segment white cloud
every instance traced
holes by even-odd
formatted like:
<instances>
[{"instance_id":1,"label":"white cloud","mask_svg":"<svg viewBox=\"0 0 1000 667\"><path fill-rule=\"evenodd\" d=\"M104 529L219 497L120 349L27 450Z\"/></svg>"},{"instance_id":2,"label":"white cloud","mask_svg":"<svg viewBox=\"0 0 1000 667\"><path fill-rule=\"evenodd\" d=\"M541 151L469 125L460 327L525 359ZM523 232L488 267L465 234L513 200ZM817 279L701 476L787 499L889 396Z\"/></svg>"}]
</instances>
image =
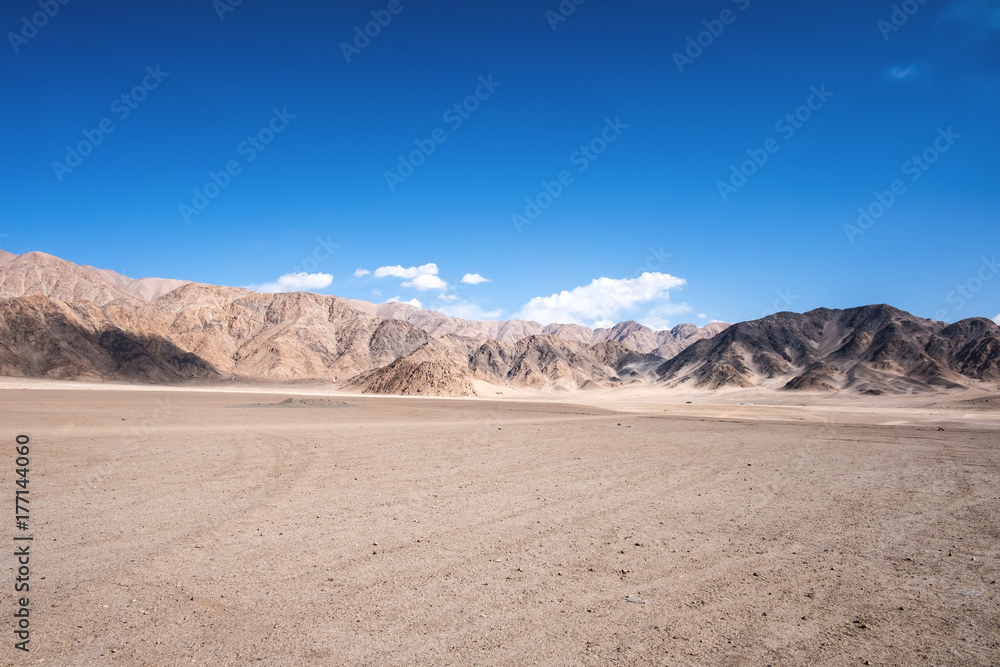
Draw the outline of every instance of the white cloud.
<instances>
[{"instance_id":1,"label":"white cloud","mask_svg":"<svg viewBox=\"0 0 1000 667\"><path fill-rule=\"evenodd\" d=\"M330 274L316 273L311 274L303 272L282 275L276 282L253 285L248 285L246 288L265 293L279 293L320 289L327 287L332 283L334 276Z\"/></svg>"},{"instance_id":2,"label":"white cloud","mask_svg":"<svg viewBox=\"0 0 1000 667\"><path fill-rule=\"evenodd\" d=\"M492 281L488 279L477 273L472 274L466 274L462 277L461 282L465 284L476 285Z\"/></svg>"},{"instance_id":3,"label":"white cloud","mask_svg":"<svg viewBox=\"0 0 1000 667\"><path fill-rule=\"evenodd\" d=\"M522 308L516 317L537 321L543 324L555 323L595 325L622 319L621 315L635 309L639 304L653 303L654 307L646 313L646 317L661 317L691 310L687 304L669 304L669 291L687 284L684 279L657 272L647 272L634 279L613 279L604 277L593 280L589 285L581 286L546 297L535 297Z\"/></svg>"},{"instance_id":4,"label":"white cloud","mask_svg":"<svg viewBox=\"0 0 1000 667\"><path fill-rule=\"evenodd\" d=\"M359 268L354 272L353 276L357 278L363 277L368 275L372 272L363 268Z\"/></svg>"},{"instance_id":5,"label":"white cloud","mask_svg":"<svg viewBox=\"0 0 1000 667\"><path fill-rule=\"evenodd\" d=\"M442 301L449 302L456 301L459 297L455 294L440 294L437 298Z\"/></svg>"},{"instance_id":6,"label":"white cloud","mask_svg":"<svg viewBox=\"0 0 1000 667\"><path fill-rule=\"evenodd\" d=\"M917 65L913 64L906 68L904 68L897 66L890 69L887 73L889 76L898 80L903 80L909 78L916 77L918 74L918 70Z\"/></svg>"},{"instance_id":7,"label":"white cloud","mask_svg":"<svg viewBox=\"0 0 1000 667\"><path fill-rule=\"evenodd\" d=\"M998 314L993 320L996 324L1000 325L1000 314Z\"/></svg>"},{"instance_id":8,"label":"white cloud","mask_svg":"<svg viewBox=\"0 0 1000 667\"><path fill-rule=\"evenodd\" d=\"M382 296L382 292L380 290L374 289L372 290L372 294L378 296Z\"/></svg>"},{"instance_id":9,"label":"white cloud","mask_svg":"<svg viewBox=\"0 0 1000 667\"><path fill-rule=\"evenodd\" d=\"M388 299L385 303L401 303L410 305L417 308L423 308L422 304L419 300L415 298L405 301L401 301L399 296L395 296Z\"/></svg>"},{"instance_id":10,"label":"white cloud","mask_svg":"<svg viewBox=\"0 0 1000 667\"><path fill-rule=\"evenodd\" d=\"M401 283L401 287L412 288L420 291L435 290L444 290L448 288L447 283L437 276L428 274L417 275L413 280Z\"/></svg>"},{"instance_id":11,"label":"white cloud","mask_svg":"<svg viewBox=\"0 0 1000 667\"><path fill-rule=\"evenodd\" d=\"M421 275L437 275L440 271L435 263L429 263L421 266L405 268L399 265L393 266L385 266L377 268L374 273L375 278L390 277L396 277L406 279L413 279Z\"/></svg>"},{"instance_id":12,"label":"white cloud","mask_svg":"<svg viewBox=\"0 0 1000 667\"><path fill-rule=\"evenodd\" d=\"M400 265L378 267L374 273L375 278L393 277L405 279L400 286L406 288L413 288L420 291L435 290L448 290L448 284L438 276L439 268L435 263L429 263L424 265L405 268Z\"/></svg>"},{"instance_id":13,"label":"white cloud","mask_svg":"<svg viewBox=\"0 0 1000 667\"><path fill-rule=\"evenodd\" d=\"M472 302L464 301L462 302L443 306L436 309L437 311L449 316L470 320L492 320L499 319L503 316L504 311L499 309L488 311L483 310L481 306Z\"/></svg>"},{"instance_id":14,"label":"white cloud","mask_svg":"<svg viewBox=\"0 0 1000 667\"><path fill-rule=\"evenodd\" d=\"M708 319L708 317L706 314L700 313L696 316L700 319L704 319L702 320Z\"/></svg>"}]
</instances>

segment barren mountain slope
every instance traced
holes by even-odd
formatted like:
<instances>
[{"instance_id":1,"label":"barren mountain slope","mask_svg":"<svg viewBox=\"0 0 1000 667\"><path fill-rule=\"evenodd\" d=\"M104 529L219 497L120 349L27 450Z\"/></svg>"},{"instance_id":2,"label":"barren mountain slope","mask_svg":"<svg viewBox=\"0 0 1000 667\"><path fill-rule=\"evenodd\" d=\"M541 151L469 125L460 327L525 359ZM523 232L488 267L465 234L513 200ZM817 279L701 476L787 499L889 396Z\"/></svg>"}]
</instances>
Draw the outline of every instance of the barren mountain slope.
<instances>
[{"instance_id":1,"label":"barren mountain slope","mask_svg":"<svg viewBox=\"0 0 1000 667\"><path fill-rule=\"evenodd\" d=\"M360 389L362 393L435 396L475 396L476 392L471 381L472 375L467 362L469 354L477 342L473 339L467 339L452 335L430 339L416 351L385 366L358 375L350 381L350 386Z\"/></svg>"},{"instance_id":2,"label":"barren mountain slope","mask_svg":"<svg viewBox=\"0 0 1000 667\"><path fill-rule=\"evenodd\" d=\"M481 344L476 340L451 334L431 340L411 355L399 358L389 365L358 375L350 383L367 393L396 393L446 396L470 395L473 391L471 380L476 379L500 386L512 386L539 389L572 390L583 388L620 386L624 382L655 378L653 371L664 360L654 355L640 354L616 341L608 341L592 346L543 334L528 337L515 343L488 340Z\"/></svg>"},{"instance_id":3,"label":"barren mountain slope","mask_svg":"<svg viewBox=\"0 0 1000 667\"><path fill-rule=\"evenodd\" d=\"M618 378L625 384L637 380L651 380L655 378L655 369L661 365L664 359L658 355L650 353L638 353L618 341L606 341L591 346L590 351L593 357L614 370Z\"/></svg>"},{"instance_id":4,"label":"barren mountain slope","mask_svg":"<svg viewBox=\"0 0 1000 667\"><path fill-rule=\"evenodd\" d=\"M711 322L702 327L697 327L696 325L687 323L679 325L667 331L657 331L657 340L659 346L650 352L666 359L672 358L691 345L700 340L712 338L732 325L724 322Z\"/></svg>"},{"instance_id":5,"label":"barren mountain slope","mask_svg":"<svg viewBox=\"0 0 1000 667\"><path fill-rule=\"evenodd\" d=\"M438 312L420 309L408 304L400 303L371 304L354 301L358 308L379 317L404 320L427 332L431 337L438 337L450 334L454 334L469 338L476 338L482 341L490 339L513 341L541 332L542 327L538 323L517 320L505 321L483 321L469 320L448 316Z\"/></svg>"},{"instance_id":6,"label":"barren mountain slope","mask_svg":"<svg viewBox=\"0 0 1000 667\"><path fill-rule=\"evenodd\" d=\"M222 378L209 362L178 347L163 337L121 329L107 319L97 307L87 301L70 305L39 295L0 300L0 375L68 379L162 382L197 379L218 380Z\"/></svg>"},{"instance_id":7,"label":"barren mountain slope","mask_svg":"<svg viewBox=\"0 0 1000 667\"><path fill-rule=\"evenodd\" d=\"M263 294L237 288L214 287L188 283L151 303L115 302L99 308L87 300L69 304L39 295L0 300L0 325L6 333L2 345L38 341L40 353L30 355L25 347L5 358L4 374L78 377L100 379L127 379L123 366L111 367L96 354L81 352L79 357L62 353L76 351L80 330L99 333L111 330L126 334L142 345L170 344L169 357L189 353L206 363L221 378L280 381L329 379L335 376L347 378L415 351L430 338L410 323L369 317L352 309L344 299L305 293ZM154 377L142 370L134 380L169 379L165 374ZM33 304L33 317L25 317L24 303ZM148 352L156 359L158 352L151 348Z\"/></svg>"},{"instance_id":8,"label":"barren mountain slope","mask_svg":"<svg viewBox=\"0 0 1000 667\"><path fill-rule=\"evenodd\" d=\"M111 281L108 277L89 269L41 252L32 252L21 255L12 255L6 252L0 259L0 298L18 297L38 294L65 302L88 301L100 306L112 303L136 307L142 303L142 299Z\"/></svg>"},{"instance_id":9,"label":"barren mountain slope","mask_svg":"<svg viewBox=\"0 0 1000 667\"><path fill-rule=\"evenodd\" d=\"M439 337L450 333L483 341L491 340L508 343L514 343L530 336L541 334L551 335L565 340L589 345L615 340L640 353L654 353L667 359L695 341L711 337L728 327L729 323L713 322L701 328L693 324L681 324L669 330L657 331L633 321L626 321L609 328L592 329L576 324L551 324L544 326L532 321L516 320L497 321L466 320L445 315L439 312L420 309L405 303L374 304L352 300L351 304L361 311L373 316L404 320L424 330L432 337Z\"/></svg>"},{"instance_id":10,"label":"barren mountain slope","mask_svg":"<svg viewBox=\"0 0 1000 667\"><path fill-rule=\"evenodd\" d=\"M759 320L733 325L712 339L699 341L665 363L656 372L667 385L690 383L709 388L763 386L820 390L849 389L873 393L903 393L939 387L956 387L978 380L995 381L1000 370L1000 326L979 317L948 325L918 318L884 304L841 310L818 309L802 314L783 312Z\"/></svg>"},{"instance_id":11,"label":"barren mountain slope","mask_svg":"<svg viewBox=\"0 0 1000 667\"><path fill-rule=\"evenodd\" d=\"M99 306L115 303L136 306L142 301L150 301L189 282L188 281L154 278L132 279L110 270L80 265L40 252L32 252L16 255L0 250L0 298L41 294L64 302L89 301Z\"/></svg>"},{"instance_id":12,"label":"barren mountain slope","mask_svg":"<svg viewBox=\"0 0 1000 667\"><path fill-rule=\"evenodd\" d=\"M468 364L478 378L496 384L540 389L545 388L568 390L591 387L620 385L622 381L617 374L623 369L629 369L629 379L662 361L659 357L638 354L615 341L590 346L549 335L542 334L529 337L512 344L495 341L485 342L473 355ZM644 361L647 368L638 368Z\"/></svg>"},{"instance_id":13,"label":"barren mountain slope","mask_svg":"<svg viewBox=\"0 0 1000 667\"><path fill-rule=\"evenodd\" d=\"M133 279L109 270L85 266L84 268L104 276L111 282L145 301L153 301L161 296L190 282L182 280L155 278L145 278Z\"/></svg>"},{"instance_id":14,"label":"barren mountain slope","mask_svg":"<svg viewBox=\"0 0 1000 667\"><path fill-rule=\"evenodd\" d=\"M429 338L425 333L405 322L383 320L357 312L346 299L301 292L267 294L236 288L213 287L189 284L161 297L137 314L144 319L149 311L155 315L149 319L160 332L213 363L220 371L241 377L274 380L320 379L335 376L347 378L376 366L383 365L418 348Z\"/></svg>"}]
</instances>

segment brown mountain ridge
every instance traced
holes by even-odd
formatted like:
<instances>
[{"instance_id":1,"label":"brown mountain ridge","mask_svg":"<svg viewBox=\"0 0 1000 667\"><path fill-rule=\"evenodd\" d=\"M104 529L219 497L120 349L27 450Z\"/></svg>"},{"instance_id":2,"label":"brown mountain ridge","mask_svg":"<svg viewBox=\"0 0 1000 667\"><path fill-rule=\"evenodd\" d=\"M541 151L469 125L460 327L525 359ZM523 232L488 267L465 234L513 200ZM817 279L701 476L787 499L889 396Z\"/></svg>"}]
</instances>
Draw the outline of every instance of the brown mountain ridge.
<instances>
[{"instance_id":1,"label":"brown mountain ridge","mask_svg":"<svg viewBox=\"0 0 1000 667\"><path fill-rule=\"evenodd\" d=\"M396 303L376 304L304 292L272 294L175 280L131 279L114 272L77 265L43 253L10 254L0 251L0 374L7 376L126 382L275 382L328 381L334 377L361 392L413 395L467 396L477 394L477 385L555 391L619 387L637 383L668 387L689 385L709 389L756 386L792 390L904 393L1000 382L1000 327L981 317L950 324L921 319L886 305L837 310L819 309L802 314L784 312L741 324L680 325L668 331L654 331L633 321L602 329L521 321L469 321Z\"/></svg>"}]
</instances>

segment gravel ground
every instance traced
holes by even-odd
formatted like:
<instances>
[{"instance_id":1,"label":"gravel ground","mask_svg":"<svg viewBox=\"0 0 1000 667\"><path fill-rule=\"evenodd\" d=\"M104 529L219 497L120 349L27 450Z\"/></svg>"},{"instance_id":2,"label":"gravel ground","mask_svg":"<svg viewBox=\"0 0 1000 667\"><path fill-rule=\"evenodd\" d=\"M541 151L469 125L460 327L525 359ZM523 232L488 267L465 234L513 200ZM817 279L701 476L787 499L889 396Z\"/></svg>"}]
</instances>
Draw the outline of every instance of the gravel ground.
<instances>
[{"instance_id":1,"label":"gravel ground","mask_svg":"<svg viewBox=\"0 0 1000 667\"><path fill-rule=\"evenodd\" d=\"M2 664L434 665L618 664L725 665L999 664L1000 451L995 418L953 419L870 409L854 420L849 410L755 406L747 417L695 405L613 411L600 406L517 401L443 400L337 396L347 406L301 405L292 410L271 408L290 394L0 388L7 464L0 482L14 496L14 436L31 435L31 652L15 651L9 630L0 653ZM0 563L12 587L17 559L9 554ZM9 545L16 531L11 519L5 534Z\"/></svg>"}]
</instances>

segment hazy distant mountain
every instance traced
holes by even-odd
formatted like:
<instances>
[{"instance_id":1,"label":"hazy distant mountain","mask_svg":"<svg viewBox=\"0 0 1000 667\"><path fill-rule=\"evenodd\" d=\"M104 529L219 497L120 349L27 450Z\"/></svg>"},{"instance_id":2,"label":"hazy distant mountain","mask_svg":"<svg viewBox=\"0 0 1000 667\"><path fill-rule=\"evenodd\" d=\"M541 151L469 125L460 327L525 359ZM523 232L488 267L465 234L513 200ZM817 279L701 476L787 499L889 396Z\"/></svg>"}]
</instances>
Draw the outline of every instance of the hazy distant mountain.
<instances>
[{"instance_id":1,"label":"hazy distant mountain","mask_svg":"<svg viewBox=\"0 0 1000 667\"><path fill-rule=\"evenodd\" d=\"M986 318L971 318L951 325L919 318L884 304L840 310L818 309L802 314L783 312L759 320L732 325L713 339L698 341L656 369L662 381L672 386L688 383L709 388L762 386L789 389L837 390L846 389L874 393L896 393L962 386L971 380L1000 381L1000 327Z\"/></svg>"},{"instance_id":2,"label":"hazy distant mountain","mask_svg":"<svg viewBox=\"0 0 1000 667\"><path fill-rule=\"evenodd\" d=\"M490 339L511 344L533 335L545 334L590 345L615 340L638 352L658 354L665 357L672 356L694 341L711 337L728 327L728 323L714 322L700 328L693 324L681 324L669 330L657 331L633 321L622 322L610 328L590 329L578 324L551 324L544 327L537 322L520 320L490 321L466 320L396 302L377 305L361 301L350 301L356 308L373 316L410 322L433 337L453 334L485 341Z\"/></svg>"}]
</instances>

